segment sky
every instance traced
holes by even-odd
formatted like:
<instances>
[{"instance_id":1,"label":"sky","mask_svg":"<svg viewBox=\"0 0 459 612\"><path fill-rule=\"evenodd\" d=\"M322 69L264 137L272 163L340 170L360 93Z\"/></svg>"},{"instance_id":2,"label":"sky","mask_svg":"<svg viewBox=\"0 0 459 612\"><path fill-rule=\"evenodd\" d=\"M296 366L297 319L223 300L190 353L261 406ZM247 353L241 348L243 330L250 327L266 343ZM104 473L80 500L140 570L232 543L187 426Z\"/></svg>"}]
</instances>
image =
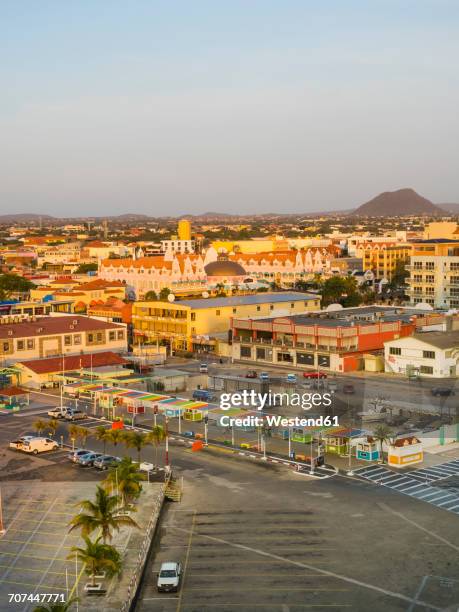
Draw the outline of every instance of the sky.
<instances>
[{"instance_id":1,"label":"sky","mask_svg":"<svg viewBox=\"0 0 459 612\"><path fill-rule=\"evenodd\" d=\"M209 211L240 213L331 211L356 207L381 192L409 186L436 203L459 202L459 4L458 0L232 0L155 1L81 0L70 2L39 0L3 0L0 4L0 214L29 212L65 216L140 213L155 216L197 214Z\"/></svg>"}]
</instances>

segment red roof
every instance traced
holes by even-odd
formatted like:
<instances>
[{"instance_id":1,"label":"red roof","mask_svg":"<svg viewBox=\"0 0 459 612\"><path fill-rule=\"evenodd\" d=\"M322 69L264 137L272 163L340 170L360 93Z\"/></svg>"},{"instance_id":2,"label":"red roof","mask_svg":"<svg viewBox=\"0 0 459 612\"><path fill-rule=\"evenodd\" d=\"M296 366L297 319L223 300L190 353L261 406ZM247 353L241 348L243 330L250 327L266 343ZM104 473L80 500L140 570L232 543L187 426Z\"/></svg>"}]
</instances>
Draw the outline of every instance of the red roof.
<instances>
[{"instance_id":1,"label":"red roof","mask_svg":"<svg viewBox=\"0 0 459 612\"><path fill-rule=\"evenodd\" d=\"M55 373L56 372L68 371L77 370L81 368L100 367L105 366L124 365L129 362L113 351L105 351L96 353L59 357L55 357L43 359L30 360L19 362L19 364L31 370L37 374Z\"/></svg>"},{"instance_id":2,"label":"red roof","mask_svg":"<svg viewBox=\"0 0 459 612\"><path fill-rule=\"evenodd\" d=\"M20 395L24 395L28 392L20 388L15 386L9 386L11 387L6 387L0 390L0 396L10 397L14 397Z\"/></svg>"},{"instance_id":3,"label":"red roof","mask_svg":"<svg viewBox=\"0 0 459 612\"><path fill-rule=\"evenodd\" d=\"M0 339L25 338L29 337L44 336L74 332L72 333L118 329L123 329L123 326L113 323L109 323L88 317L77 315L72 315L68 316L60 316L38 317L35 321L31 320L22 321L17 323L5 324L0 325Z\"/></svg>"}]
</instances>

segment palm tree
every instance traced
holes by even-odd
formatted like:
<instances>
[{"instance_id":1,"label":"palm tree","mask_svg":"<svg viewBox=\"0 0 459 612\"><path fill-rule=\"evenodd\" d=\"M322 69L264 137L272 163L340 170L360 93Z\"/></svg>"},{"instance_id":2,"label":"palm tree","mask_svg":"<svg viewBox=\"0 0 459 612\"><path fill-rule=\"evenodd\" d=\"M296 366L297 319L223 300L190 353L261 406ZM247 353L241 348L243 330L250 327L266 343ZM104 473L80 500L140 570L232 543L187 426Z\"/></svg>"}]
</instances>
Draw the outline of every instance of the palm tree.
<instances>
[{"instance_id":1,"label":"palm tree","mask_svg":"<svg viewBox=\"0 0 459 612\"><path fill-rule=\"evenodd\" d=\"M42 433L48 426L48 422L41 419L39 419L33 423L33 427L37 432L40 437Z\"/></svg>"},{"instance_id":2,"label":"palm tree","mask_svg":"<svg viewBox=\"0 0 459 612\"><path fill-rule=\"evenodd\" d=\"M140 466L141 459L141 452L144 446L151 443L150 435L139 431L131 431L125 433L124 437L124 441L127 447L136 449L137 453L137 461Z\"/></svg>"},{"instance_id":3,"label":"palm tree","mask_svg":"<svg viewBox=\"0 0 459 612\"><path fill-rule=\"evenodd\" d=\"M137 523L130 517L119 513L118 506L120 499L118 495L110 495L102 486L97 486L95 502L88 500L84 500L78 504L83 510L73 518L69 524L69 533L75 529L80 528L83 536L89 536L95 529L100 529L104 544L112 539L113 531L119 531L120 527L124 525L138 528Z\"/></svg>"},{"instance_id":4,"label":"palm tree","mask_svg":"<svg viewBox=\"0 0 459 612\"><path fill-rule=\"evenodd\" d=\"M86 446L87 439L91 434L90 430L88 428L79 426L77 432L77 436L79 440L80 438L82 445L84 449Z\"/></svg>"},{"instance_id":5,"label":"palm tree","mask_svg":"<svg viewBox=\"0 0 459 612\"><path fill-rule=\"evenodd\" d=\"M68 612L73 604L80 600L75 597L65 602L53 603L49 603L38 606L34 608L33 612Z\"/></svg>"},{"instance_id":6,"label":"palm tree","mask_svg":"<svg viewBox=\"0 0 459 612\"><path fill-rule=\"evenodd\" d=\"M55 434L59 425L58 421L55 419L51 419L47 424L47 426L50 432L51 437L53 437Z\"/></svg>"},{"instance_id":7,"label":"palm tree","mask_svg":"<svg viewBox=\"0 0 459 612\"><path fill-rule=\"evenodd\" d=\"M382 423L375 427L373 433L373 437L380 442L380 448L381 462L384 463L383 444L388 441L392 433L392 431L386 424Z\"/></svg>"},{"instance_id":8,"label":"palm tree","mask_svg":"<svg viewBox=\"0 0 459 612\"><path fill-rule=\"evenodd\" d=\"M116 429L110 429L107 438L114 446L116 452L116 448L119 442L123 441L124 436L124 432L122 430Z\"/></svg>"},{"instance_id":9,"label":"palm tree","mask_svg":"<svg viewBox=\"0 0 459 612\"><path fill-rule=\"evenodd\" d=\"M104 487L112 486L116 486L118 490L121 499L122 507L126 508L128 504L132 502L139 497L142 490L141 482L147 479L144 473L139 472L137 464L133 462L130 457L124 457L118 465L110 470L106 478L103 482Z\"/></svg>"},{"instance_id":10,"label":"palm tree","mask_svg":"<svg viewBox=\"0 0 459 612\"><path fill-rule=\"evenodd\" d=\"M94 432L94 436L98 441L102 441L103 443L103 453L105 456L106 452L106 446L107 442L110 438L110 430L101 425L101 426L96 427Z\"/></svg>"},{"instance_id":11,"label":"palm tree","mask_svg":"<svg viewBox=\"0 0 459 612\"><path fill-rule=\"evenodd\" d=\"M165 429L159 425L155 425L152 429L148 435L150 439L151 443L153 443L155 447L155 465L157 465L157 453L159 445L165 440L166 434Z\"/></svg>"},{"instance_id":12,"label":"palm tree","mask_svg":"<svg viewBox=\"0 0 459 612\"><path fill-rule=\"evenodd\" d=\"M96 585L96 576L98 572L105 571L108 577L121 573L121 558L120 554L115 547L104 543L100 543L100 537L93 542L88 536L83 535L83 539L85 543L85 548L74 546L71 548L71 552L67 558L72 560L76 557L85 565L86 573L91 577L92 583L92 587Z\"/></svg>"},{"instance_id":13,"label":"palm tree","mask_svg":"<svg viewBox=\"0 0 459 612\"><path fill-rule=\"evenodd\" d=\"M74 424L72 424L69 428L68 430L69 436L72 441L72 446L74 449L75 444L75 440L78 438L78 434L80 427Z\"/></svg>"}]
</instances>

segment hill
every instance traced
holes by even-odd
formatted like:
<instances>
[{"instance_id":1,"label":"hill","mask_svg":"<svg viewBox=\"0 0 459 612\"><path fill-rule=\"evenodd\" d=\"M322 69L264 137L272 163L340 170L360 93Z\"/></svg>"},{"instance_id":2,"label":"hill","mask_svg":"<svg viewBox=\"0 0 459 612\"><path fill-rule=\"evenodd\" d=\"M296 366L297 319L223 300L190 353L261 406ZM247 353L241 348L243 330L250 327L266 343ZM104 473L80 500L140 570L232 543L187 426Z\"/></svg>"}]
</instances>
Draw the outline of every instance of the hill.
<instances>
[{"instance_id":1,"label":"hill","mask_svg":"<svg viewBox=\"0 0 459 612\"><path fill-rule=\"evenodd\" d=\"M406 188L390 192L384 192L367 202L358 207L352 214L358 216L386 216L388 217L406 215L441 215L446 214L444 210L434 204L429 200L421 196L411 188Z\"/></svg>"}]
</instances>

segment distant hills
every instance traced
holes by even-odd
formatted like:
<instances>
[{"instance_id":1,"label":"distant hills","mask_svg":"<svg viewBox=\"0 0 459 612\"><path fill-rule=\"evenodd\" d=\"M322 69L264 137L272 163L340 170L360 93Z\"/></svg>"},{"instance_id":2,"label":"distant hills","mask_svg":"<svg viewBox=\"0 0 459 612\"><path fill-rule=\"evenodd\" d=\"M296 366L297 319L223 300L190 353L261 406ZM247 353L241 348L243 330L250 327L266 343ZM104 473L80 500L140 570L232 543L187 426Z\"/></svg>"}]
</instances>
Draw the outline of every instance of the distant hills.
<instances>
[{"instance_id":1,"label":"distant hills","mask_svg":"<svg viewBox=\"0 0 459 612\"><path fill-rule=\"evenodd\" d=\"M446 211L434 204L429 200L421 196L414 190L410 188L405 188L390 192L383 192L371 200L363 204L350 214L360 216L377 216L386 217L408 215L445 215Z\"/></svg>"}]
</instances>

